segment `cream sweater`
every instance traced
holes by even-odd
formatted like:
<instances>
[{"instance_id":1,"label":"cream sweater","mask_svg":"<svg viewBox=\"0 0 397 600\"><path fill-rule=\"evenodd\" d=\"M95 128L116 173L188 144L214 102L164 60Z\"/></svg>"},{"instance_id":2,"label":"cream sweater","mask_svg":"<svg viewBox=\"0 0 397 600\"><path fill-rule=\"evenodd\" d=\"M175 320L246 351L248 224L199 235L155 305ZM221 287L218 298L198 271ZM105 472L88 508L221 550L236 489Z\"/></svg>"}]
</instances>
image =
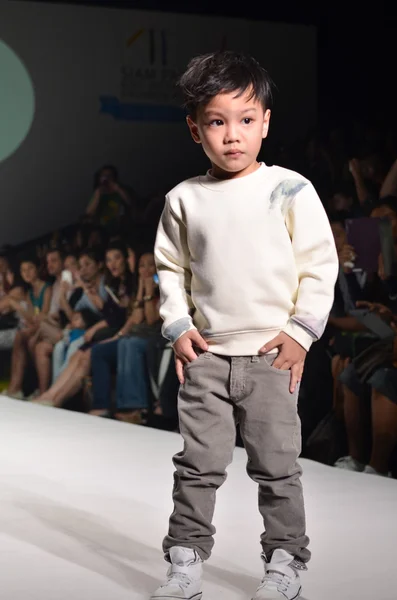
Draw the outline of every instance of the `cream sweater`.
<instances>
[{"instance_id":1,"label":"cream sweater","mask_svg":"<svg viewBox=\"0 0 397 600\"><path fill-rule=\"evenodd\" d=\"M208 343L212 352L223 355L256 355L261 347L282 331L293 338L306 349L322 335L331 309L338 270L338 260L331 228L320 200L311 183L299 174L281 167L261 165L253 174L230 180L216 180L208 174L182 182L168 194L156 237L155 254L160 283L163 335L173 343L186 331L197 328Z\"/></svg>"}]
</instances>

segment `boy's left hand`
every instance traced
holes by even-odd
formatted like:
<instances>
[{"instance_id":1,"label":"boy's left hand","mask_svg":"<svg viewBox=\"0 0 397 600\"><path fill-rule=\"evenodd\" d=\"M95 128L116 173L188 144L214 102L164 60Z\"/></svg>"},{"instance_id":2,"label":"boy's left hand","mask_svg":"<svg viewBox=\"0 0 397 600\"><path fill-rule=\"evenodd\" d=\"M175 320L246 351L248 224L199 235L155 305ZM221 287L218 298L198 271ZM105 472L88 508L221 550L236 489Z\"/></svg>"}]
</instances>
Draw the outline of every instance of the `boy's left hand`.
<instances>
[{"instance_id":1,"label":"boy's left hand","mask_svg":"<svg viewBox=\"0 0 397 600\"><path fill-rule=\"evenodd\" d=\"M277 369L291 371L290 388L290 394L294 393L297 385L301 381L307 352L300 344L284 332L282 332L258 350L260 354L266 354L275 348L279 348L279 353L272 366Z\"/></svg>"}]
</instances>

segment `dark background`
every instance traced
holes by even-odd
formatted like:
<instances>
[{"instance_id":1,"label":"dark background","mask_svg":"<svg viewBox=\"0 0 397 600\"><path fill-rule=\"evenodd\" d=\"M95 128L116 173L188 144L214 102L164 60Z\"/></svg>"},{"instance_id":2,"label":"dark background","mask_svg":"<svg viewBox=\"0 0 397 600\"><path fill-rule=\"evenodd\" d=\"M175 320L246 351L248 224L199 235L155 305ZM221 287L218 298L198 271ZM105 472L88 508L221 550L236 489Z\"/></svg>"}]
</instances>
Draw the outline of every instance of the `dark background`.
<instances>
[{"instance_id":1,"label":"dark background","mask_svg":"<svg viewBox=\"0 0 397 600\"><path fill-rule=\"evenodd\" d=\"M233 0L200 0L196 2L169 0L82 0L44 0L50 2L122 8L227 16L250 19L316 25L318 33L318 105L320 122L335 123L357 116L361 119L396 126L397 74L397 1L363 1L307 2L278 0L271 2L262 1L240 2Z\"/></svg>"}]
</instances>

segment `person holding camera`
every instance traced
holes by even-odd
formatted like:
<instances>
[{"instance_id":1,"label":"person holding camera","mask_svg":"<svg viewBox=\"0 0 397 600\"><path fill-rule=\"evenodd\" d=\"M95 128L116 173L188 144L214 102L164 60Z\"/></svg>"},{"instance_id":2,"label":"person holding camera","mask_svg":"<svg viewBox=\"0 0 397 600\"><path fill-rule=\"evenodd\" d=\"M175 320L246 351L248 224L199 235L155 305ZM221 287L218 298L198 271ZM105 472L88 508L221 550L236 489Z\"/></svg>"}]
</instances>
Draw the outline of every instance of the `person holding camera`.
<instances>
[{"instance_id":1,"label":"person holding camera","mask_svg":"<svg viewBox=\"0 0 397 600\"><path fill-rule=\"evenodd\" d=\"M131 195L126 191L125 187L120 185L116 167L112 165L104 165L96 174L94 180L94 193L87 207L85 215L106 229L109 234L119 233L121 224L121 219L126 216L129 220L131 216L132 206Z\"/></svg>"}]
</instances>

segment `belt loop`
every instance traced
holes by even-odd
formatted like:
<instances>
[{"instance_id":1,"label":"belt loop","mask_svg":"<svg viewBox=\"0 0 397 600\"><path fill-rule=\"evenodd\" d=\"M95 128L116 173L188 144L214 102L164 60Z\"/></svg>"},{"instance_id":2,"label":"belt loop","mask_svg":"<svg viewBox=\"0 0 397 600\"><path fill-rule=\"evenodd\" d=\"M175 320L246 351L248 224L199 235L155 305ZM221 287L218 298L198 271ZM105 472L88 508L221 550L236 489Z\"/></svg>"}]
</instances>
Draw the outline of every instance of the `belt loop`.
<instances>
[{"instance_id":1,"label":"belt loop","mask_svg":"<svg viewBox=\"0 0 397 600\"><path fill-rule=\"evenodd\" d=\"M259 362L259 356L255 355L253 356L251 356L251 361L252 363L256 363Z\"/></svg>"}]
</instances>

